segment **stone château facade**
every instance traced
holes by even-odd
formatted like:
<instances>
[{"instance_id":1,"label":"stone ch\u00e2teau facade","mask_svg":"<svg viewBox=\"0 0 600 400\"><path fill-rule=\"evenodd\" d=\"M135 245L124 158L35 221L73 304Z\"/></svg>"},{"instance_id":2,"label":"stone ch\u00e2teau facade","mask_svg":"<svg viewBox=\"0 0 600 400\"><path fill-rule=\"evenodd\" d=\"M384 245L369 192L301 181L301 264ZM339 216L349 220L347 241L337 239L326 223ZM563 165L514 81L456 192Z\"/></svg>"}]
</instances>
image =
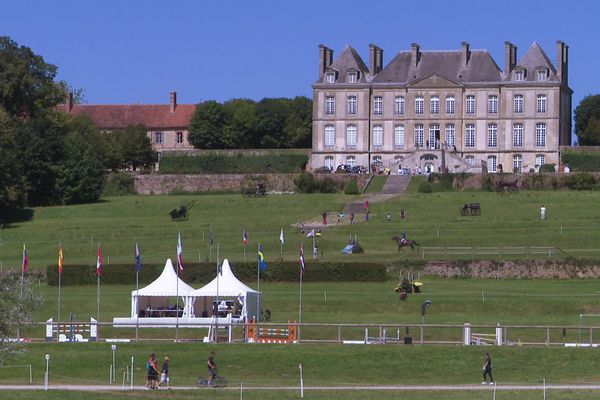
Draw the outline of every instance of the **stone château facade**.
<instances>
[{"instance_id":1,"label":"stone ch\u00e2teau facade","mask_svg":"<svg viewBox=\"0 0 600 400\"><path fill-rule=\"evenodd\" d=\"M521 59L517 59L517 47L506 41L504 71L500 69L487 50L475 50L463 41L461 50L423 51L418 44L412 44L411 51L401 51L384 67L383 49L370 44L369 67L365 64L355 49L348 45L335 60L332 49L319 45L319 79L313 86L313 138L311 168L326 166L334 168L341 164L390 167L394 171L400 167L430 171L446 170L453 171L526 172L548 163L559 165L559 146L571 144L571 103L572 91L568 86L568 46L559 40L556 44L556 66L552 63L539 45L535 42Z\"/></svg>"}]
</instances>

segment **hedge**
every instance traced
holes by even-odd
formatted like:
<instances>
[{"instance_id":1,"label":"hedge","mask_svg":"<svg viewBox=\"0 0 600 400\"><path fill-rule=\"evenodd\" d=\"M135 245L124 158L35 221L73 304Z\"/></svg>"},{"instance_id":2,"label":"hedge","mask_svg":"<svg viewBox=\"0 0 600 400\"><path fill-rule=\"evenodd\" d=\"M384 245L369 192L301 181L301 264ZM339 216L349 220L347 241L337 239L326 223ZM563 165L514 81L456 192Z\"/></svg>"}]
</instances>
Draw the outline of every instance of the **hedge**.
<instances>
[{"instance_id":1,"label":"hedge","mask_svg":"<svg viewBox=\"0 0 600 400\"><path fill-rule=\"evenodd\" d=\"M568 164L571 171L574 172L600 172L600 152L563 152L561 156L563 164Z\"/></svg>"},{"instance_id":2,"label":"hedge","mask_svg":"<svg viewBox=\"0 0 600 400\"><path fill-rule=\"evenodd\" d=\"M386 281L390 278L387 272L386 265L377 263L312 262L307 262L304 282L321 282L350 281L363 282L367 281L376 282ZM299 278L299 262L269 262L267 270L261 273L261 280L272 282L296 282ZM65 286L95 284L97 282L95 265L65 265L61 278L61 285ZM216 272L216 263L204 263L187 263L181 278L189 284L194 284L199 287L215 278ZM105 284L135 284L135 265L123 264L104 265L101 281ZM256 281L257 273L257 263L235 263L231 268L240 280L250 283ZM156 279L164 269L164 264L144 264L139 277L140 285L147 285ZM54 286L58 286L58 273L56 265L48 265L47 270L47 284Z\"/></svg>"},{"instance_id":3,"label":"hedge","mask_svg":"<svg viewBox=\"0 0 600 400\"><path fill-rule=\"evenodd\" d=\"M305 167L308 161L308 155L304 154L276 154L278 153L256 155L228 154L176 155L177 154L165 153L161 159L159 169L161 173L170 174L241 174L286 173L296 173L302 171Z\"/></svg>"}]
</instances>

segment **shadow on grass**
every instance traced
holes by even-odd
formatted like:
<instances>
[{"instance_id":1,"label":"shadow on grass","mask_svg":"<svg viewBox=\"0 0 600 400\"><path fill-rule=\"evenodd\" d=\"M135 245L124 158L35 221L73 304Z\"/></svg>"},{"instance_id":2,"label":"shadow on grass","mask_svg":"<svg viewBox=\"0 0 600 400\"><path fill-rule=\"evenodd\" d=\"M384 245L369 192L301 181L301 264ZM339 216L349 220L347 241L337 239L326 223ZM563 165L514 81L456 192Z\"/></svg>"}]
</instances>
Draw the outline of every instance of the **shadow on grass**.
<instances>
[{"instance_id":1,"label":"shadow on grass","mask_svg":"<svg viewBox=\"0 0 600 400\"><path fill-rule=\"evenodd\" d=\"M6 208L0 208L0 229L5 229L10 228L12 223L15 223L28 221L33 218L34 210L31 208L23 208L10 207Z\"/></svg>"}]
</instances>

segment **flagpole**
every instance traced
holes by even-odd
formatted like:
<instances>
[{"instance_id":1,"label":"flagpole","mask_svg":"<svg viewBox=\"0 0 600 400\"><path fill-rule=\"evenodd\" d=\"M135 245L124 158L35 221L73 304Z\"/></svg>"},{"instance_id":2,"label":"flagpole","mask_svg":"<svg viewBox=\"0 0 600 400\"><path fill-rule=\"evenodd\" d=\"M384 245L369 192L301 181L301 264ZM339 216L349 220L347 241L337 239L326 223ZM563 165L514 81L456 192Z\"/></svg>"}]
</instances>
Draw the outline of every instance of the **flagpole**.
<instances>
[{"instance_id":1,"label":"flagpole","mask_svg":"<svg viewBox=\"0 0 600 400\"><path fill-rule=\"evenodd\" d=\"M140 261L138 261L139 253L139 247L137 242L136 244L136 303L135 301L136 308L135 313L136 311L136 335L135 339L137 343L138 340L139 322L139 312L140 308L139 301L139 267Z\"/></svg>"},{"instance_id":2,"label":"flagpole","mask_svg":"<svg viewBox=\"0 0 600 400\"><path fill-rule=\"evenodd\" d=\"M256 321L259 321L260 311L260 306L259 302L260 294L260 255L257 259L257 290L258 294L256 300L256 308L257 306L256 315ZM260 243L258 243L257 252L257 254L260 250Z\"/></svg>"},{"instance_id":3,"label":"flagpole","mask_svg":"<svg viewBox=\"0 0 600 400\"><path fill-rule=\"evenodd\" d=\"M58 275L58 308L57 323L60 323L61 315L61 283L62 273L63 261L62 242L59 242L59 246ZM57 342L59 338L59 331L57 328Z\"/></svg>"},{"instance_id":4,"label":"flagpole","mask_svg":"<svg viewBox=\"0 0 600 400\"><path fill-rule=\"evenodd\" d=\"M220 250L220 246L218 242L217 247L217 277L216 284L217 282L216 293L216 307L217 305L215 324L215 343L218 343L218 329L219 307L219 276ZM244 249L245 251L245 246Z\"/></svg>"},{"instance_id":5,"label":"flagpole","mask_svg":"<svg viewBox=\"0 0 600 400\"><path fill-rule=\"evenodd\" d=\"M247 260L246 251L246 244L244 244L243 247L243 252L244 262L245 264Z\"/></svg>"},{"instance_id":6,"label":"flagpole","mask_svg":"<svg viewBox=\"0 0 600 400\"><path fill-rule=\"evenodd\" d=\"M98 269L98 264L99 260L97 254L97 272L96 270L97 276L97 315L98 331L99 333L100 323L100 319L99 315L100 309L100 272ZM98 251L100 251L100 242L98 242Z\"/></svg>"},{"instance_id":7,"label":"flagpole","mask_svg":"<svg viewBox=\"0 0 600 400\"><path fill-rule=\"evenodd\" d=\"M25 262L26 258L25 242L23 245L22 263L21 280L20 295L21 299L23 295L23 288L24 276Z\"/></svg>"},{"instance_id":8,"label":"flagpole","mask_svg":"<svg viewBox=\"0 0 600 400\"><path fill-rule=\"evenodd\" d=\"M297 337L299 343L300 341L300 326L302 322L302 296L303 276L303 272L301 267L300 269L300 279L299 300L299 322L297 332Z\"/></svg>"}]
</instances>

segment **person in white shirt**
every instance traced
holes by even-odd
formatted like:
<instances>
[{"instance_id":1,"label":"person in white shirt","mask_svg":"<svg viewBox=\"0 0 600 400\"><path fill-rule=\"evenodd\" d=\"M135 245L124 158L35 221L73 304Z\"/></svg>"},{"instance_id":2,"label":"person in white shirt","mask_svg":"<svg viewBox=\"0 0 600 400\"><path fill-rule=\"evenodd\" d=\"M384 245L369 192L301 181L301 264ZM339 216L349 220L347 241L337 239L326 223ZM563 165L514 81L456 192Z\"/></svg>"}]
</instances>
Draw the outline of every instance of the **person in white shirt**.
<instances>
[{"instance_id":1,"label":"person in white shirt","mask_svg":"<svg viewBox=\"0 0 600 400\"><path fill-rule=\"evenodd\" d=\"M546 218L547 209L546 208L543 204L540 208L540 214L541 220L545 220Z\"/></svg>"}]
</instances>

